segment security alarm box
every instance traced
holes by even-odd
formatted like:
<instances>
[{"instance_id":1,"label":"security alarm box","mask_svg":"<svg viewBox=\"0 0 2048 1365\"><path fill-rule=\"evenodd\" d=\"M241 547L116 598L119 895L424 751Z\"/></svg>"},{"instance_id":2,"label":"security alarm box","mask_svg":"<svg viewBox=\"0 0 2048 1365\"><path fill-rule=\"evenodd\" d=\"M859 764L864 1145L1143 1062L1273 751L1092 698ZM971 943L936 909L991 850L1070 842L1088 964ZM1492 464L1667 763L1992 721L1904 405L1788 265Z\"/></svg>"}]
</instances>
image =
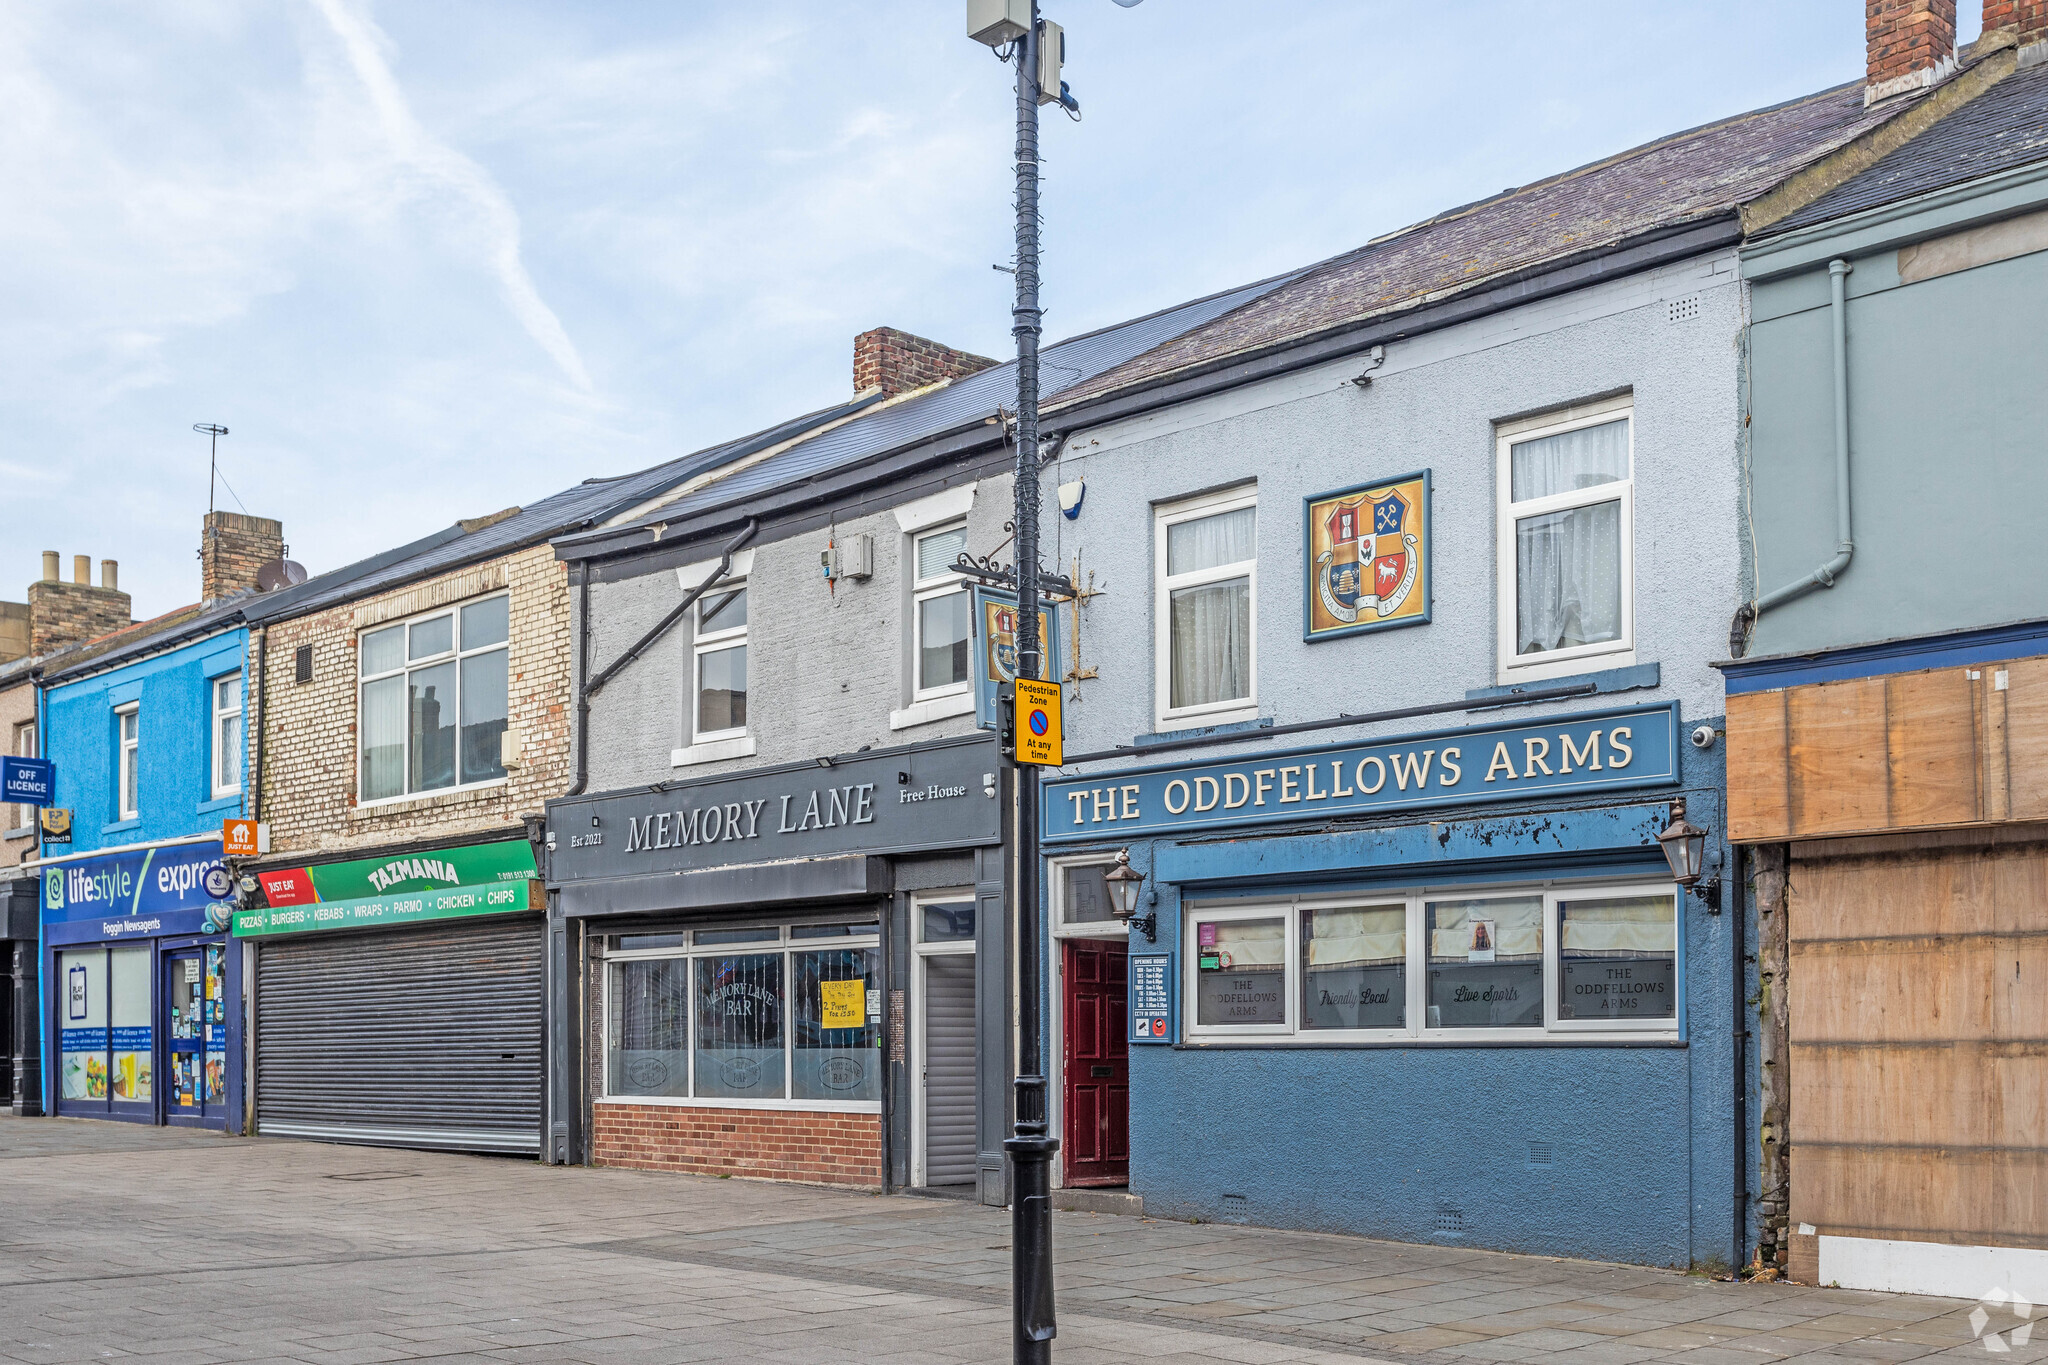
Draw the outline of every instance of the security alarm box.
<instances>
[{"instance_id":1,"label":"security alarm box","mask_svg":"<svg viewBox=\"0 0 2048 1365\"><path fill-rule=\"evenodd\" d=\"M968 0L966 8L968 34L973 40L995 47L1008 43L1030 31L1032 0Z\"/></svg>"}]
</instances>

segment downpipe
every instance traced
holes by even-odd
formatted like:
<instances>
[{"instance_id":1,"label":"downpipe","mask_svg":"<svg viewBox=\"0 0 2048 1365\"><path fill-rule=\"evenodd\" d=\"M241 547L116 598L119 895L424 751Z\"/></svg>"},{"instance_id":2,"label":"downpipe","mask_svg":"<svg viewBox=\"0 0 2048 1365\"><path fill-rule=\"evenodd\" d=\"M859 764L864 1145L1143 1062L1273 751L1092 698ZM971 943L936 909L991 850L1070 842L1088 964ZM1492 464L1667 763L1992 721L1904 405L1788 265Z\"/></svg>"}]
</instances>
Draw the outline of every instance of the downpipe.
<instances>
[{"instance_id":1,"label":"downpipe","mask_svg":"<svg viewBox=\"0 0 2048 1365\"><path fill-rule=\"evenodd\" d=\"M1829 263L1832 324L1837 548L1834 556L1805 577L1783 586L1739 608L1730 626L1730 653L1735 658L1744 657L1755 621L1765 612L1820 588L1832 588L1851 562L1854 551L1850 497L1850 454L1848 376L1846 348L1846 277L1852 268L1846 260L1838 257Z\"/></svg>"}]
</instances>

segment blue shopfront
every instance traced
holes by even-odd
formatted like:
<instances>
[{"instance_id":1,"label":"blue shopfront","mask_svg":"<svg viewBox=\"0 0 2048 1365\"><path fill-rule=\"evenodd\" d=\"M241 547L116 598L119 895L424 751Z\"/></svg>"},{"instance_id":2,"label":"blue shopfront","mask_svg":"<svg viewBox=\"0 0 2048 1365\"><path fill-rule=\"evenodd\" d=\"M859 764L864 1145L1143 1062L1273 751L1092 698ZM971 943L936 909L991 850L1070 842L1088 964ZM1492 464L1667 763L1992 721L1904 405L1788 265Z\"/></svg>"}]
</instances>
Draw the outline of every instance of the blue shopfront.
<instances>
[{"instance_id":1,"label":"blue shopfront","mask_svg":"<svg viewBox=\"0 0 2048 1365\"><path fill-rule=\"evenodd\" d=\"M1129 1180L1148 1214L1356 1233L1408 1241L1680 1266L1728 1262L1743 1211L1737 1092L1749 1085L1732 1042L1742 968L1738 898L1720 908L1725 857L1720 750L1683 739L1676 703L1486 722L1414 735L1286 749L1199 747L1188 761L1048 780L1042 814L1053 935L1100 934L1105 874L1120 851L1143 877L1128 943ZM1708 830L1702 879L1681 887L1659 845L1681 797L1689 823Z\"/></svg>"},{"instance_id":2,"label":"blue shopfront","mask_svg":"<svg viewBox=\"0 0 2048 1365\"><path fill-rule=\"evenodd\" d=\"M242 1042L240 957L227 933L231 885L217 836L50 861L41 865L42 985L46 1056L54 1062L44 1070L46 1113L239 1130Z\"/></svg>"}]
</instances>

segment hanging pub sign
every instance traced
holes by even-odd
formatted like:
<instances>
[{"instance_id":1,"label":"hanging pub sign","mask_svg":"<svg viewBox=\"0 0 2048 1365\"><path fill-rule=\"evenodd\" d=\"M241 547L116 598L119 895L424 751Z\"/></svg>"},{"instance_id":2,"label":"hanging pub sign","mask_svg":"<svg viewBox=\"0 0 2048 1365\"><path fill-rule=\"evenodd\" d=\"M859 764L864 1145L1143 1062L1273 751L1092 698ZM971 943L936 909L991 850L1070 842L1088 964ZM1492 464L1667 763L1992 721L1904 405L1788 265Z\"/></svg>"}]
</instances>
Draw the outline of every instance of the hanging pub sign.
<instances>
[{"instance_id":1,"label":"hanging pub sign","mask_svg":"<svg viewBox=\"0 0 2048 1365\"><path fill-rule=\"evenodd\" d=\"M1305 539L1304 640L1311 642L1363 632L1425 623L1431 619L1431 581L1430 472L1425 470L1376 483L1359 485L1304 499Z\"/></svg>"},{"instance_id":2,"label":"hanging pub sign","mask_svg":"<svg viewBox=\"0 0 2048 1365\"><path fill-rule=\"evenodd\" d=\"M1016 629L1017 615L1015 593L982 585L971 588L971 626L977 726L982 729L996 728L1000 688L1014 680L1017 663ZM1056 681L1061 677L1061 659L1052 610L1042 607L1039 613L1041 652L1040 679Z\"/></svg>"},{"instance_id":3,"label":"hanging pub sign","mask_svg":"<svg viewBox=\"0 0 2048 1365\"><path fill-rule=\"evenodd\" d=\"M1312 820L1367 813L1516 800L1572 793L1675 785L1679 781L1676 702L1308 748L1252 752L1228 759L1140 768L1044 781L1041 837L1046 843Z\"/></svg>"}]
</instances>

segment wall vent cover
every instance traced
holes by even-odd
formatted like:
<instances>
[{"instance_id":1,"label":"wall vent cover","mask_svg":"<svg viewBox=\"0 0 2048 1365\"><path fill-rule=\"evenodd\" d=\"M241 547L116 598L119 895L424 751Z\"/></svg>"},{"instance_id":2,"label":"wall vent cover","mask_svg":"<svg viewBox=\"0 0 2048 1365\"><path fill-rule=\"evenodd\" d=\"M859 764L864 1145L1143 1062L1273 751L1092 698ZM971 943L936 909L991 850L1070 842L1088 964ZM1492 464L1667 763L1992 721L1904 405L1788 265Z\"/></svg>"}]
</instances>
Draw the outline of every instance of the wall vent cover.
<instances>
[{"instance_id":1,"label":"wall vent cover","mask_svg":"<svg viewBox=\"0 0 2048 1365\"><path fill-rule=\"evenodd\" d=\"M1671 323L1686 322L1697 318L1700 310L1700 300L1698 295L1667 301L1667 321Z\"/></svg>"},{"instance_id":2,"label":"wall vent cover","mask_svg":"<svg viewBox=\"0 0 2048 1365\"><path fill-rule=\"evenodd\" d=\"M1243 1194L1226 1192L1221 1195L1221 1217L1226 1220L1235 1221L1244 1221L1249 1215L1249 1197Z\"/></svg>"},{"instance_id":3,"label":"wall vent cover","mask_svg":"<svg viewBox=\"0 0 2048 1365\"><path fill-rule=\"evenodd\" d=\"M1462 1210L1448 1204L1440 1204L1437 1209L1434 1222L1434 1230L1438 1236L1462 1236L1466 1231L1465 1217Z\"/></svg>"},{"instance_id":4,"label":"wall vent cover","mask_svg":"<svg viewBox=\"0 0 2048 1365\"><path fill-rule=\"evenodd\" d=\"M1532 1140L1528 1144L1528 1165L1532 1168L1546 1168L1554 1165L1555 1157L1553 1142Z\"/></svg>"}]
</instances>

